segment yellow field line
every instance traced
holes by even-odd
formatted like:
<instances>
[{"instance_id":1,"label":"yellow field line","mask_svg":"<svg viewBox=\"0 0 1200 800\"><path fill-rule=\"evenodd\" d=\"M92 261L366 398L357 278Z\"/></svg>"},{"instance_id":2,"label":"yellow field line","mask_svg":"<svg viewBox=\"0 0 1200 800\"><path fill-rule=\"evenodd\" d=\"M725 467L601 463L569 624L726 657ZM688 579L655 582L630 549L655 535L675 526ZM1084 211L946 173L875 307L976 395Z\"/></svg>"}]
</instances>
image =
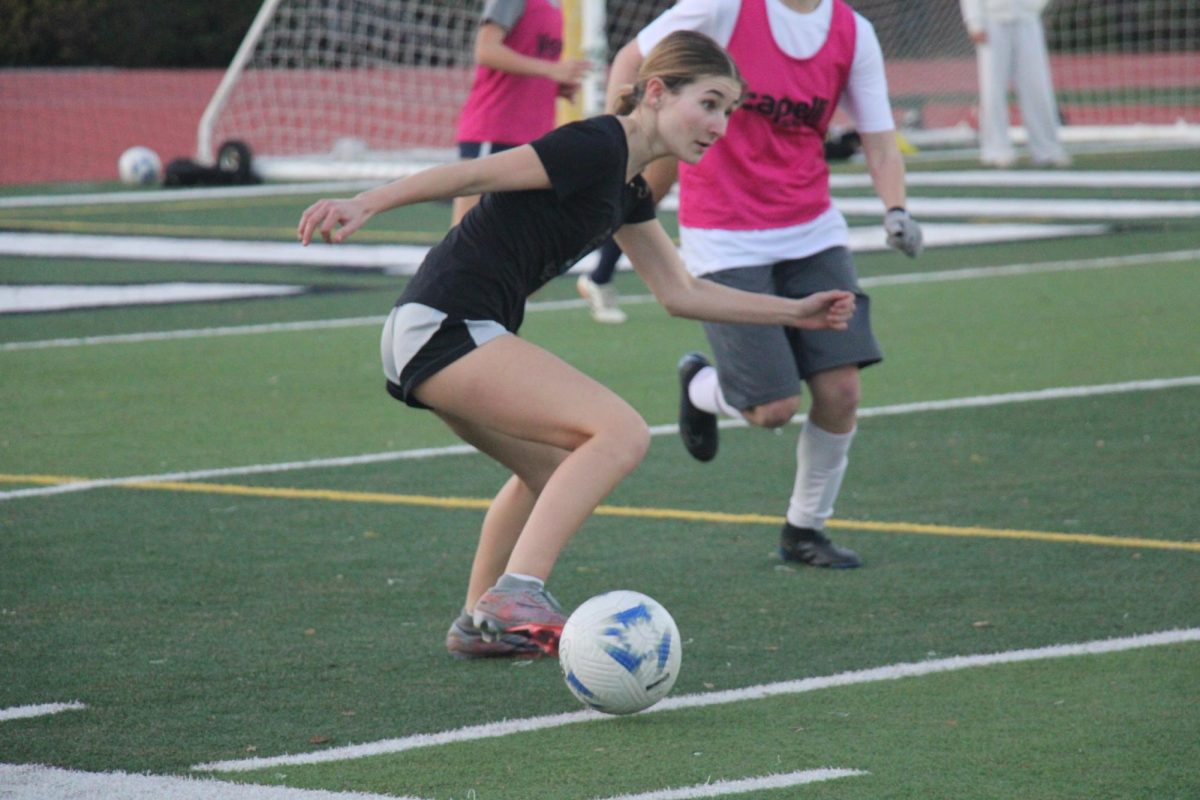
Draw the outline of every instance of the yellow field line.
<instances>
[{"instance_id":1,"label":"yellow field line","mask_svg":"<svg viewBox=\"0 0 1200 800\"><path fill-rule=\"evenodd\" d=\"M418 506L454 509L486 510L491 503L490 499L417 495L320 489L307 489L177 481L144 481L115 483L116 488L200 493L282 499L295 499ZM832 519L826 525L831 528L889 533L973 538L1006 539L1094 545L1099 546L1200 552L1200 542L1105 536L1090 534L914 523ZM603 505L594 510L596 515L649 519L664 519L725 524L749 524L782 525L783 517L770 515ZM0 482L52 485L80 482L87 479L63 476L0 474Z\"/></svg>"},{"instance_id":2,"label":"yellow field line","mask_svg":"<svg viewBox=\"0 0 1200 800\"><path fill-rule=\"evenodd\" d=\"M21 474L0 474L0 483L26 483L50 486L86 482L92 479L76 476Z\"/></svg>"}]
</instances>

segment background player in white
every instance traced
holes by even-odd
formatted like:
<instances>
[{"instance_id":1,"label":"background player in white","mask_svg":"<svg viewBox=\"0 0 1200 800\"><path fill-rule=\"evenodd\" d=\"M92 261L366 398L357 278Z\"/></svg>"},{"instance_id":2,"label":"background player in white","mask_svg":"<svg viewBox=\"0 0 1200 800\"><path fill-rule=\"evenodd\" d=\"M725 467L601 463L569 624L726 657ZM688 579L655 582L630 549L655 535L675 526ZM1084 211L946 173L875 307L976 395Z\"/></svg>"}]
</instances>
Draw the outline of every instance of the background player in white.
<instances>
[{"instance_id":1,"label":"background player in white","mask_svg":"<svg viewBox=\"0 0 1200 800\"><path fill-rule=\"evenodd\" d=\"M844 328L855 307L852 293L834 290L798 300L736 292L689 276L654 213L649 191L639 172L652 160L669 155L695 163L723 133L744 89L736 67L720 47L703 35L683 31L663 40L649 55L617 116L604 116L566 125L528 145L484 158L440 166L344 200L322 199L305 210L297 233L305 245L317 234L329 242L342 241L380 211L424 201L481 193L481 202L435 247L407 286L384 326L381 349L389 393L411 406L432 409L456 434L513 471L486 513L463 610L448 632L447 647L456 657L517 656L555 649L565 616L543 585L564 546L608 493L640 463L650 442L647 424L627 402L543 349L517 336L528 296L583 257L617 229L617 240L659 301L674 315L775 325Z\"/></svg>"},{"instance_id":2,"label":"background player in white","mask_svg":"<svg viewBox=\"0 0 1200 800\"><path fill-rule=\"evenodd\" d=\"M717 413L744 418L753 425L774 428L787 424L799 407L802 380L808 385L812 401L797 446L797 471L781 537L781 555L787 560L825 567L857 567L858 554L830 542L823 532L846 471L860 396L859 370L882 357L870 327L869 298L861 291L849 252L846 220L831 204L822 143L839 100L855 122L876 192L883 201L887 243L913 257L922 251L921 229L906 211L905 167L896 142L881 49L871 24L840 0L682 0L646 27L616 55L609 79L614 92L634 78L645 54L673 30L701 31L727 47L747 82L748 92L726 135L698 166L680 164L680 226L684 261L693 274L733 287L794 298L833 288L855 292L858 308L847 332L834 339L816 332L708 323L704 327L717 361L714 369L701 353L686 354L678 366L681 385L680 430L689 453L705 462L717 454Z\"/></svg>"},{"instance_id":3,"label":"background player in white","mask_svg":"<svg viewBox=\"0 0 1200 800\"><path fill-rule=\"evenodd\" d=\"M1015 155L1009 129L1008 89L1011 82L1015 87L1022 120L1027 132L1030 157L1036 166L1068 166L1071 161L1060 141L1058 114L1044 34L1040 15L1049 0L960 0L963 18L969 34L976 46L979 84L979 123L980 159L985 165L1005 168L1015 164Z\"/></svg>"}]
</instances>

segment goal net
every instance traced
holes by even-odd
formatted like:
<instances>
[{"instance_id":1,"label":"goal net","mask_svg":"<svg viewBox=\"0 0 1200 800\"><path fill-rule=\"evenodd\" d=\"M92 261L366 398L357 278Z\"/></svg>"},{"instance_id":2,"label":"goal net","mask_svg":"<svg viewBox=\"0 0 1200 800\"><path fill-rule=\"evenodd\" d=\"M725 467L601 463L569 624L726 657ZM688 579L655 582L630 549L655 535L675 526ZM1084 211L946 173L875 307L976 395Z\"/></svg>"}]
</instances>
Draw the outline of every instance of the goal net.
<instances>
[{"instance_id":1,"label":"goal net","mask_svg":"<svg viewBox=\"0 0 1200 800\"><path fill-rule=\"evenodd\" d=\"M483 0L266 0L202 118L197 137L197 158L211 162L220 143L236 138L251 146L258 171L269 179L389 177L454 157L454 129L473 74L473 43ZM1044 15L1065 140L1136 138L1140 143L1155 137L1200 142L1200 4L1194 0L1052 0ZM882 43L897 122L911 142L923 147L973 144L977 87L974 53L961 19L958 0L848 0L855 9L872 21ZM567 50L605 64L639 29L672 4L672 0L563 0L567 21ZM603 89L601 68L589 85L586 113L595 113Z\"/></svg>"},{"instance_id":2,"label":"goal net","mask_svg":"<svg viewBox=\"0 0 1200 800\"><path fill-rule=\"evenodd\" d=\"M1053 79L1066 142L1163 140L1200 143L1200 4L1193 0L1051 0L1042 14ZM978 82L974 49L963 24L958 0L848 0L855 9L872 21L883 47L892 102L899 126L915 144L972 144L976 141ZM1016 138L1022 137L1015 100L1009 117L1017 123Z\"/></svg>"}]
</instances>

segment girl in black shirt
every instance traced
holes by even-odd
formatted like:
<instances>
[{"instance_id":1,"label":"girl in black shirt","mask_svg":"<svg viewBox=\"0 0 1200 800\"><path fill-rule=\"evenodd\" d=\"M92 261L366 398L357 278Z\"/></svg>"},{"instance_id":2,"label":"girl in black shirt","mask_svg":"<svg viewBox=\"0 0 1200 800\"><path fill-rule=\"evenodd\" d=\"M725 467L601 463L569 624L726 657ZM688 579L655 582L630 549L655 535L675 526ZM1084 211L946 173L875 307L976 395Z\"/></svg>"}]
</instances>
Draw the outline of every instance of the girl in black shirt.
<instances>
[{"instance_id":1,"label":"girl in black shirt","mask_svg":"<svg viewBox=\"0 0 1200 800\"><path fill-rule=\"evenodd\" d=\"M298 237L306 246L316 234L331 244L342 241L378 212L414 203L480 193L484 198L429 254L386 321L381 345L389 393L412 406L431 409L460 437L514 472L486 513L463 611L448 632L447 647L457 657L526 656L555 651L565 616L543 585L564 545L617 484L640 463L650 443L647 424L633 408L614 393L546 351L516 336L528 296L613 235L659 302L674 316L715 321L843 330L854 310L853 294L834 290L794 299L738 291L691 277L659 222L640 172L654 159L670 155L694 164L723 133L745 86L726 51L703 34L683 31L668 35L647 57L617 116L603 116L565 126L528 145L483 158L439 166L346 199L322 199L304 211Z\"/></svg>"}]
</instances>

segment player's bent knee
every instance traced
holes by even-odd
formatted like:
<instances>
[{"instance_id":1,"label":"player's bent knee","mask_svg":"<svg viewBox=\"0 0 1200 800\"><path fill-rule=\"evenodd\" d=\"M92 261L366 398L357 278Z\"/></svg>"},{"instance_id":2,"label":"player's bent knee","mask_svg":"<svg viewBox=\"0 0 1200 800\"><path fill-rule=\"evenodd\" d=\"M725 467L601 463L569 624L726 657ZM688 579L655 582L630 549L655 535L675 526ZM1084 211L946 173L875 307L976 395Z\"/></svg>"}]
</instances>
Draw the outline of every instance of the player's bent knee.
<instances>
[{"instance_id":1,"label":"player's bent knee","mask_svg":"<svg viewBox=\"0 0 1200 800\"><path fill-rule=\"evenodd\" d=\"M604 446L607 452L606 459L608 463L626 475L634 471L644 459L649 449L651 436L647 423L638 415L634 414L629 418L622 421L619 426L604 435Z\"/></svg>"},{"instance_id":2,"label":"player's bent knee","mask_svg":"<svg viewBox=\"0 0 1200 800\"><path fill-rule=\"evenodd\" d=\"M789 399L763 404L744 411L743 415L749 423L758 427L771 428L779 428L789 423L798 410L799 404L797 399L789 398Z\"/></svg>"},{"instance_id":3,"label":"player's bent knee","mask_svg":"<svg viewBox=\"0 0 1200 800\"><path fill-rule=\"evenodd\" d=\"M819 396L815 395L813 399L814 408L818 408L824 413L840 416L846 416L855 414L859 405L861 394L858 382L853 382L828 387Z\"/></svg>"},{"instance_id":4,"label":"player's bent knee","mask_svg":"<svg viewBox=\"0 0 1200 800\"><path fill-rule=\"evenodd\" d=\"M636 423L629 426L625 433L627 439L626 446L628 472L632 472L644 459L649 450L651 439L651 434L647 423L639 417Z\"/></svg>"}]
</instances>

